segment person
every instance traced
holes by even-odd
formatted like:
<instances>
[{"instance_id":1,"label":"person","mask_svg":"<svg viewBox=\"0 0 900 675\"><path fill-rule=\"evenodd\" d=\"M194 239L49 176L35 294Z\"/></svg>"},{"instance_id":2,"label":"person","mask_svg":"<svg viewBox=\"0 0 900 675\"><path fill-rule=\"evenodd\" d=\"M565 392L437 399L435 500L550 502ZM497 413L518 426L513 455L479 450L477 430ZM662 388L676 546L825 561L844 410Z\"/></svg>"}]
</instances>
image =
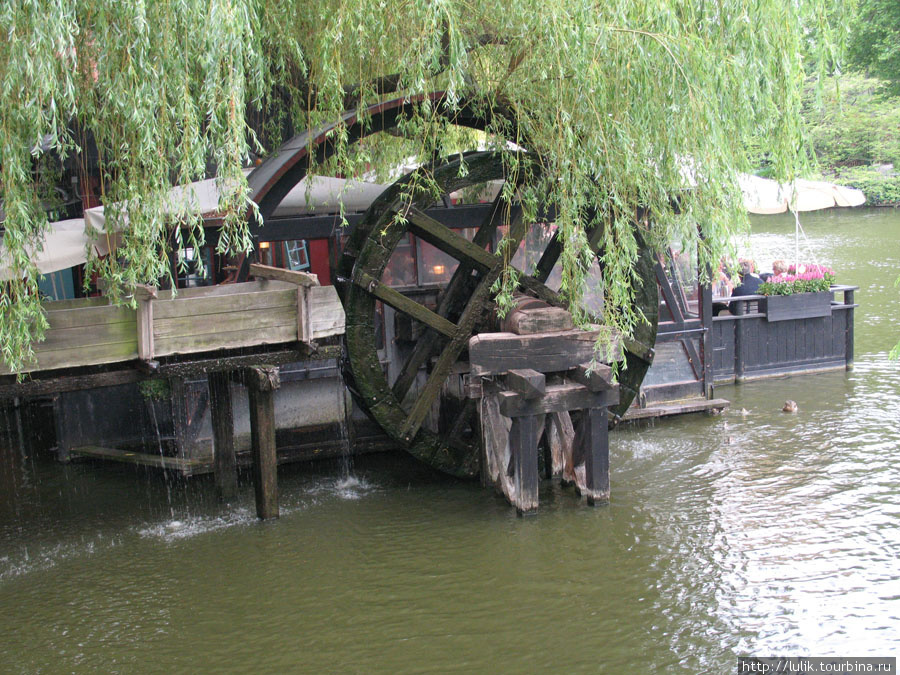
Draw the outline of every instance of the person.
<instances>
[{"instance_id":1,"label":"person","mask_svg":"<svg viewBox=\"0 0 900 675\"><path fill-rule=\"evenodd\" d=\"M727 262L723 259L720 264L718 272L718 277L713 284L713 303L712 307L713 311L713 316L717 316L721 313L728 310L729 302L717 302L717 300L729 298L733 293L734 285L727 271Z\"/></svg>"},{"instance_id":2,"label":"person","mask_svg":"<svg viewBox=\"0 0 900 675\"><path fill-rule=\"evenodd\" d=\"M759 276L763 282L769 282L772 278L781 274L786 274L789 268L788 264L783 260L777 260L773 262L773 272L768 272L760 273Z\"/></svg>"},{"instance_id":3,"label":"person","mask_svg":"<svg viewBox=\"0 0 900 675\"><path fill-rule=\"evenodd\" d=\"M723 259L719 266L718 277L713 286L713 294L714 298L726 298L731 296L733 291L734 285L726 269L726 261Z\"/></svg>"},{"instance_id":4,"label":"person","mask_svg":"<svg viewBox=\"0 0 900 675\"><path fill-rule=\"evenodd\" d=\"M760 277L755 274L755 265L752 260L742 259L739 261L740 267L740 284L732 291L732 296L744 296L757 294L762 281Z\"/></svg>"}]
</instances>

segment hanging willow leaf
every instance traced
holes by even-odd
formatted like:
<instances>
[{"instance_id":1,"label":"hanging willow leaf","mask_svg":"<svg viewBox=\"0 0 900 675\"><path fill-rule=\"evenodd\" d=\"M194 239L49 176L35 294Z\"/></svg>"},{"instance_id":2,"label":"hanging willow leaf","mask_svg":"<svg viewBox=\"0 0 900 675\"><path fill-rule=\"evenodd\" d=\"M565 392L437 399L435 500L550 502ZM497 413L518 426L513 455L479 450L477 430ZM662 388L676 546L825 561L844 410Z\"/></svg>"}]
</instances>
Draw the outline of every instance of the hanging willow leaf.
<instances>
[{"instance_id":1,"label":"hanging willow leaf","mask_svg":"<svg viewBox=\"0 0 900 675\"><path fill-rule=\"evenodd\" d=\"M16 370L29 358L31 341L43 333L35 269L26 252L48 225L34 170L35 157L47 154L82 166L95 146L103 202L124 205L107 213L109 225L124 230L117 256L88 265L119 287L157 281L169 275L170 247L202 243L201 222L189 213L177 214L191 226L186 242L162 207L170 186L205 178L211 166L219 179L225 216L220 250L230 253L249 250L247 185L242 170L250 152L273 152L285 135L336 118L342 110L399 95L445 91L439 104L423 107L391 135L352 149L340 128L335 138L339 151L320 172L337 171L349 177L373 169L384 173L411 154L426 159L487 142L503 150L507 141L525 145L541 159L542 171L521 193L535 218L539 201L552 200L563 240L564 292L576 298L583 287L585 213L609 223L603 234L606 322L626 331L639 320L632 309L635 210L639 205L653 213L656 241L696 241L699 224L706 238L699 245L702 266L718 260L743 218L734 171L748 169L748 146L762 138L775 173L787 178L804 158L799 114L803 40L810 34L834 36L835 30L811 31L810 21L830 22L840 12L820 10L826 0L607 0L599 3L582 0L284 0L5 0L0 8L0 188L5 213L3 246L15 272L0 296L0 345L5 363ZM488 139L448 128L447 116L465 101L505 111L491 122Z\"/></svg>"}]
</instances>

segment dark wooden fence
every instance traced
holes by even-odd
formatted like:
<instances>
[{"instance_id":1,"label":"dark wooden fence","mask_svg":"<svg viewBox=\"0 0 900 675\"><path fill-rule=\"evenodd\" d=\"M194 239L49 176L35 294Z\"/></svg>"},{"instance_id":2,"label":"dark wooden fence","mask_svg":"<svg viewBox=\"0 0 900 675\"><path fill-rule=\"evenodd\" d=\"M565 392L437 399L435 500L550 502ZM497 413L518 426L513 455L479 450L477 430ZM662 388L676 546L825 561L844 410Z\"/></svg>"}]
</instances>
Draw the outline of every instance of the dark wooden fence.
<instances>
[{"instance_id":1,"label":"dark wooden fence","mask_svg":"<svg viewBox=\"0 0 900 675\"><path fill-rule=\"evenodd\" d=\"M739 381L813 371L851 368L853 363L853 319L855 286L833 286L830 310L825 316L782 319L768 307L765 296L743 296L729 299L728 313L717 315L712 322L712 360L713 378L716 383ZM836 294L844 296L835 301Z\"/></svg>"}]
</instances>

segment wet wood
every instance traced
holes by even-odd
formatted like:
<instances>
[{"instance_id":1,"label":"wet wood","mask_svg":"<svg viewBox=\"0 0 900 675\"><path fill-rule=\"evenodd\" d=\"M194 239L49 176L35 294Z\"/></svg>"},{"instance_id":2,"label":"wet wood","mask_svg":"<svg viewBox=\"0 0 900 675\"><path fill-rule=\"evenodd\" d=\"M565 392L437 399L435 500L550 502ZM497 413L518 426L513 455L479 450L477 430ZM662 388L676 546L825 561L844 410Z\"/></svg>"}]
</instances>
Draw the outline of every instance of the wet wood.
<instances>
[{"instance_id":1,"label":"wet wood","mask_svg":"<svg viewBox=\"0 0 900 675\"><path fill-rule=\"evenodd\" d=\"M535 512L538 507L538 495L539 481L537 443L538 439L537 418L531 414L513 419L509 435L510 450L512 458L514 491L513 502L518 514L522 515Z\"/></svg>"},{"instance_id":2,"label":"wet wood","mask_svg":"<svg viewBox=\"0 0 900 675\"><path fill-rule=\"evenodd\" d=\"M457 326L443 317L388 286L366 273L357 273L357 283L374 296L394 308L427 325L445 336L452 337L456 335L458 331Z\"/></svg>"},{"instance_id":3,"label":"wet wood","mask_svg":"<svg viewBox=\"0 0 900 675\"><path fill-rule=\"evenodd\" d=\"M512 392L501 392L499 396L501 413L506 416L512 417L541 414L610 406L618 403L618 388L600 392L592 392L581 385L572 383L566 383L558 385L548 385L544 396L537 399L526 399L520 394Z\"/></svg>"},{"instance_id":4,"label":"wet wood","mask_svg":"<svg viewBox=\"0 0 900 675\"><path fill-rule=\"evenodd\" d=\"M136 319L137 340L138 358L148 362L154 358L153 312L153 297L146 298L137 298L138 305Z\"/></svg>"},{"instance_id":5,"label":"wet wood","mask_svg":"<svg viewBox=\"0 0 900 675\"><path fill-rule=\"evenodd\" d=\"M469 351L472 373L476 375L501 374L513 369L531 368L543 372L565 371L574 366L589 361L593 358L595 342L602 332L573 330L531 335L518 335L511 333L482 333L469 339Z\"/></svg>"},{"instance_id":6,"label":"wet wood","mask_svg":"<svg viewBox=\"0 0 900 675\"><path fill-rule=\"evenodd\" d=\"M208 382L210 398L210 410L213 435L213 463L216 488L219 498L226 501L234 499L237 495L237 475L235 457L233 416L230 373L226 371L219 371L208 374Z\"/></svg>"},{"instance_id":7,"label":"wet wood","mask_svg":"<svg viewBox=\"0 0 900 675\"><path fill-rule=\"evenodd\" d=\"M488 273L482 278L460 318L457 333L444 348L434 365L427 381L400 430L401 436L407 442L412 440L423 422L434 400L439 394L443 381L452 370L456 361L466 346L477 322L481 317L485 302L489 296L490 289L500 272L499 267ZM523 234L521 223L517 223L512 229L511 239L516 245Z\"/></svg>"},{"instance_id":8,"label":"wet wood","mask_svg":"<svg viewBox=\"0 0 900 675\"><path fill-rule=\"evenodd\" d=\"M277 273L265 268L261 273L276 278L227 286L184 289L175 294L139 284L133 291L139 309L111 306L105 297L46 303L49 326L44 341L35 345L37 362L26 367L22 372L89 367L136 360L151 361L167 356L225 349L237 349L298 341L310 344L314 339L341 334L345 326L343 310L333 287L319 287L313 275L282 270ZM0 376L10 372L0 365Z\"/></svg>"},{"instance_id":9,"label":"wet wood","mask_svg":"<svg viewBox=\"0 0 900 675\"><path fill-rule=\"evenodd\" d=\"M501 331L522 335L566 331L575 328L571 313L562 307L555 307L546 302L525 296L520 296L517 300L517 306L501 321Z\"/></svg>"},{"instance_id":10,"label":"wet wood","mask_svg":"<svg viewBox=\"0 0 900 675\"><path fill-rule=\"evenodd\" d=\"M441 316L455 318L462 312L477 283L472 274L475 267L462 260L457 268L440 299L437 311ZM393 393L399 400L403 400L411 387L419 370L431 356L437 353L442 346L443 338L434 332L430 332L417 342L412 353L404 364L399 375L392 388ZM473 243L480 247L486 246L492 242L499 224L503 221L510 223L521 220L521 207L513 204L507 212L499 192L492 205L487 218L478 229L473 239Z\"/></svg>"},{"instance_id":11,"label":"wet wood","mask_svg":"<svg viewBox=\"0 0 900 675\"><path fill-rule=\"evenodd\" d=\"M320 284L316 275L300 271L295 271L269 266L258 264L252 264L248 267L250 276L261 279L276 280L303 286L315 286Z\"/></svg>"},{"instance_id":12,"label":"wet wood","mask_svg":"<svg viewBox=\"0 0 900 675\"><path fill-rule=\"evenodd\" d=\"M460 261L466 261L471 265L479 267L485 270L493 268L498 262L497 257L484 248L460 235L416 208L412 207L404 215L409 222L409 231L451 256Z\"/></svg>"},{"instance_id":13,"label":"wet wood","mask_svg":"<svg viewBox=\"0 0 900 675\"><path fill-rule=\"evenodd\" d=\"M551 454L551 475L555 477L561 477L564 482L571 483L575 482L573 455L573 446L575 434L569 411L548 414L547 425L548 442Z\"/></svg>"},{"instance_id":14,"label":"wet wood","mask_svg":"<svg viewBox=\"0 0 900 675\"><path fill-rule=\"evenodd\" d=\"M624 418L626 420L632 420L652 418L673 415L709 411L720 411L730 407L730 402L725 399L715 399L695 398L694 400L655 404L644 408L630 408Z\"/></svg>"},{"instance_id":15,"label":"wet wood","mask_svg":"<svg viewBox=\"0 0 900 675\"><path fill-rule=\"evenodd\" d=\"M612 368L608 365L597 363L593 364L587 363L576 367L567 373L569 379L584 386L589 390L593 392L599 392L609 390L615 386L613 382L612 373Z\"/></svg>"},{"instance_id":16,"label":"wet wood","mask_svg":"<svg viewBox=\"0 0 900 675\"><path fill-rule=\"evenodd\" d=\"M155 338L155 352L158 357L180 354L187 354L204 352L223 349L233 349L264 345L271 345L296 341L296 318L290 318L287 323L279 325L272 325L262 330L257 327L249 327L242 330L228 331L224 330L216 333L196 335L188 339L181 336L169 338Z\"/></svg>"},{"instance_id":17,"label":"wet wood","mask_svg":"<svg viewBox=\"0 0 900 675\"><path fill-rule=\"evenodd\" d=\"M206 459L163 456L159 454L144 453L104 447L100 446L79 446L71 449L71 456L76 456L106 460L176 471L185 476L208 472L211 463Z\"/></svg>"},{"instance_id":18,"label":"wet wood","mask_svg":"<svg viewBox=\"0 0 900 675\"><path fill-rule=\"evenodd\" d=\"M53 377L47 377L45 373L40 379L27 380L21 383L16 383L14 375L3 378L4 383L0 385L0 399L10 398L20 396L25 397L38 396L71 391L133 383L146 378L139 372L131 368L127 369L96 373L61 374Z\"/></svg>"},{"instance_id":19,"label":"wet wood","mask_svg":"<svg viewBox=\"0 0 900 675\"><path fill-rule=\"evenodd\" d=\"M531 369L517 369L508 371L505 377L505 381L507 388L513 392L520 394L524 399L534 399L542 397L546 392L546 377L544 374Z\"/></svg>"},{"instance_id":20,"label":"wet wood","mask_svg":"<svg viewBox=\"0 0 900 675\"><path fill-rule=\"evenodd\" d=\"M345 315L341 301L334 286L313 286L306 289L309 326L309 335L312 340L343 334L345 330Z\"/></svg>"},{"instance_id":21,"label":"wet wood","mask_svg":"<svg viewBox=\"0 0 900 675\"><path fill-rule=\"evenodd\" d=\"M279 517L277 474L277 461L275 439L274 392L280 385L279 370L269 365L244 369L244 381L248 388L250 409L251 447L257 516L264 520Z\"/></svg>"},{"instance_id":22,"label":"wet wood","mask_svg":"<svg viewBox=\"0 0 900 675\"><path fill-rule=\"evenodd\" d=\"M584 411L582 418L580 439L583 445L583 449L585 468L585 485L583 491L589 504L602 503L608 502L610 496L609 465L608 417L606 408L592 408Z\"/></svg>"},{"instance_id":23,"label":"wet wood","mask_svg":"<svg viewBox=\"0 0 900 675\"><path fill-rule=\"evenodd\" d=\"M184 289L176 298L164 298L154 301L154 318L158 320L197 317L209 315L228 315L255 309L276 309L289 307L296 302L296 287L292 285L268 282L264 282L268 288L261 290L258 284L249 283L253 290L244 288L243 292L226 295L213 294L208 297L184 296L180 294L190 289Z\"/></svg>"}]
</instances>

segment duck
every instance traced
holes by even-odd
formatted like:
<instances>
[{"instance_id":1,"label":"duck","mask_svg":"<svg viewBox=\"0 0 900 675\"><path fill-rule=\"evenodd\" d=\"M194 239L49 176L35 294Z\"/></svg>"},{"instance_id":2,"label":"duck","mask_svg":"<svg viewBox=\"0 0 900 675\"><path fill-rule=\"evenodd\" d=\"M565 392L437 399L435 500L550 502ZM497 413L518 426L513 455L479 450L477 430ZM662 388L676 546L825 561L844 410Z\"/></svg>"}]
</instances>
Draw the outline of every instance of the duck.
<instances>
[{"instance_id":1,"label":"duck","mask_svg":"<svg viewBox=\"0 0 900 675\"><path fill-rule=\"evenodd\" d=\"M798 410L798 406L796 402L792 400L786 400L782 409L783 412L788 413L796 413Z\"/></svg>"}]
</instances>

